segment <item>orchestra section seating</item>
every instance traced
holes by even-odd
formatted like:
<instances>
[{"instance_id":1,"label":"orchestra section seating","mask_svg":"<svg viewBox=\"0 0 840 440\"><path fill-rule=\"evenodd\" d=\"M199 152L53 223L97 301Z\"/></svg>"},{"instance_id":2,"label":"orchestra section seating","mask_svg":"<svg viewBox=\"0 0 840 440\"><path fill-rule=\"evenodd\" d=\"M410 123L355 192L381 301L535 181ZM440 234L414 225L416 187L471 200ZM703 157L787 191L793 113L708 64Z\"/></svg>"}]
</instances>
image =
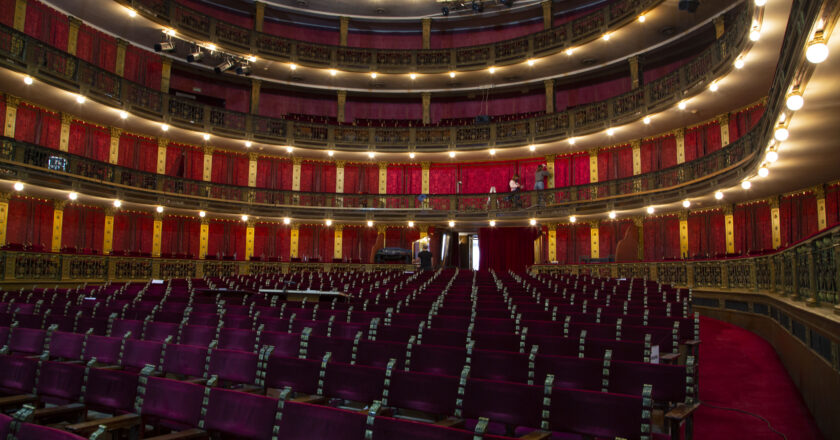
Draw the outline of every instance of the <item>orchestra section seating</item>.
<instances>
[{"instance_id":1,"label":"orchestra section seating","mask_svg":"<svg viewBox=\"0 0 840 440\"><path fill-rule=\"evenodd\" d=\"M409 274L394 270L338 273L306 272L108 284L73 288L37 288L1 292L0 304L0 414L0 439L5 426L14 426L20 439L26 430L50 429L39 438L75 438L114 434L151 438L333 439L618 438L691 438L694 411L700 406L697 387L699 317L691 311L691 291L640 279L624 280L578 276L444 270ZM347 300L286 302L276 292L289 284L301 289L347 292Z\"/></svg>"}]
</instances>

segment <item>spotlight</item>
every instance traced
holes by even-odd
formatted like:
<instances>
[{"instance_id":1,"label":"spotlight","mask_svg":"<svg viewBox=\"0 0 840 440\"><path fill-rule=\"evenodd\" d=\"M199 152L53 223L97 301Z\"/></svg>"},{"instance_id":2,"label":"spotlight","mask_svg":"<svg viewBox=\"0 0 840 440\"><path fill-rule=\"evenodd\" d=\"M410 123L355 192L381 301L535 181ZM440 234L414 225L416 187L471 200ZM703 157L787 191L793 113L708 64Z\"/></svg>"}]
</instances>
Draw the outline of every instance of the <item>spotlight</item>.
<instances>
[{"instance_id":1,"label":"spotlight","mask_svg":"<svg viewBox=\"0 0 840 440\"><path fill-rule=\"evenodd\" d=\"M414 221L408 221L408 227L412 227L412 229L415 225Z\"/></svg>"},{"instance_id":2,"label":"spotlight","mask_svg":"<svg viewBox=\"0 0 840 440\"><path fill-rule=\"evenodd\" d=\"M455 151L451 151L450 150L449 155L450 158L454 158L456 154Z\"/></svg>"},{"instance_id":3,"label":"spotlight","mask_svg":"<svg viewBox=\"0 0 840 440\"><path fill-rule=\"evenodd\" d=\"M809 45L806 51L806 57L809 62L816 64L824 62L827 58L829 54L829 50L823 39L821 31L817 33L815 38Z\"/></svg>"},{"instance_id":4,"label":"spotlight","mask_svg":"<svg viewBox=\"0 0 840 440\"><path fill-rule=\"evenodd\" d=\"M113 201L113 206L117 208L120 208L122 204L122 203L119 199Z\"/></svg>"},{"instance_id":5,"label":"spotlight","mask_svg":"<svg viewBox=\"0 0 840 440\"><path fill-rule=\"evenodd\" d=\"M292 153L294 148L291 146L287 146L286 149L287 153Z\"/></svg>"},{"instance_id":6,"label":"spotlight","mask_svg":"<svg viewBox=\"0 0 840 440\"><path fill-rule=\"evenodd\" d=\"M769 174L769 170L767 167L763 166L761 167L760 167L758 171L758 175L763 178L767 177Z\"/></svg>"},{"instance_id":7,"label":"spotlight","mask_svg":"<svg viewBox=\"0 0 840 440\"><path fill-rule=\"evenodd\" d=\"M692 13L696 12L700 4L699 0L680 0L678 4L678 8L682 11L686 11Z\"/></svg>"},{"instance_id":8,"label":"spotlight","mask_svg":"<svg viewBox=\"0 0 840 440\"><path fill-rule=\"evenodd\" d=\"M771 151L767 152L766 157L765 157L768 162L773 163L777 161L779 157L778 153L775 151Z\"/></svg>"},{"instance_id":9,"label":"spotlight","mask_svg":"<svg viewBox=\"0 0 840 440\"><path fill-rule=\"evenodd\" d=\"M329 151L328 149L327 154L329 157L333 157L334 155L334 151L330 150Z\"/></svg>"},{"instance_id":10,"label":"spotlight","mask_svg":"<svg viewBox=\"0 0 840 440\"><path fill-rule=\"evenodd\" d=\"M786 102L786 106L789 110L793 111L797 111L801 109L804 104L804 100L802 96L798 92L794 92L787 97Z\"/></svg>"},{"instance_id":11,"label":"spotlight","mask_svg":"<svg viewBox=\"0 0 840 440\"><path fill-rule=\"evenodd\" d=\"M741 183L741 187L746 190L750 189L751 187L751 182L747 180L748 181L744 181Z\"/></svg>"},{"instance_id":12,"label":"spotlight","mask_svg":"<svg viewBox=\"0 0 840 440\"><path fill-rule=\"evenodd\" d=\"M257 57L252 55L251 55L247 57L247 60L252 63L257 61Z\"/></svg>"},{"instance_id":13,"label":"spotlight","mask_svg":"<svg viewBox=\"0 0 840 440\"><path fill-rule=\"evenodd\" d=\"M417 78L417 74L415 73L410 73L409 76L411 80L415 80Z\"/></svg>"},{"instance_id":14,"label":"spotlight","mask_svg":"<svg viewBox=\"0 0 840 440\"><path fill-rule=\"evenodd\" d=\"M197 48L195 51L187 55L186 60L188 63L197 62L201 60L203 56L203 52L201 50Z\"/></svg>"},{"instance_id":15,"label":"spotlight","mask_svg":"<svg viewBox=\"0 0 840 440\"><path fill-rule=\"evenodd\" d=\"M26 85L30 85L33 84L33 78L30 76L28 75L24 77L23 80Z\"/></svg>"},{"instance_id":16,"label":"spotlight","mask_svg":"<svg viewBox=\"0 0 840 440\"><path fill-rule=\"evenodd\" d=\"M128 13L129 17L133 18L136 17L137 13L136 11L132 9L128 9Z\"/></svg>"},{"instance_id":17,"label":"spotlight","mask_svg":"<svg viewBox=\"0 0 840 440\"><path fill-rule=\"evenodd\" d=\"M532 144L530 145L529 146L529 151L534 152L536 150L536 146Z\"/></svg>"},{"instance_id":18,"label":"spotlight","mask_svg":"<svg viewBox=\"0 0 840 440\"><path fill-rule=\"evenodd\" d=\"M719 87L717 83L718 82L712 82L709 87L710 91L714 92L718 91Z\"/></svg>"},{"instance_id":19,"label":"spotlight","mask_svg":"<svg viewBox=\"0 0 840 440\"><path fill-rule=\"evenodd\" d=\"M159 213L163 213L164 209L164 207L162 206L157 206L156 208L156 212Z\"/></svg>"},{"instance_id":20,"label":"spotlight","mask_svg":"<svg viewBox=\"0 0 840 440\"><path fill-rule=\"evenodd\" d=\"M615 219L617 216L616 212L615 211L611 211L608 213L608 217L611 219Z\"/></svg>"},{"instance_id":21,"label":"spotlight","mask_svg":"<svg viewBox=\"0 0 840 440\"><path fill-rule=\"evenodd\" d=\"M741 69L744 67L745 63L743 59L739 57L736 60L734 63L734 67L737 69Z\"/></svg>"},{"instance_id":22,"label":"spotlight","mask_svg":"<svg viewBox=\"0 0 840 440\"><path fill-rule=\"evenodd\" d=\"M645 15L641 15L638 17L638 21L641 23L643 23L647 20L646 19Z\"/></svg>"},{"instance_id":23,"label":"spotlight","mask_svg":"<svg viewBox=\"0 0 840 440\"><path fill-rule=\"evenodd\" d=\"M297 65L294 63L290 63L289 65L289 69L293 71L297 69Z\"/></svg>"},{"instance_id":24,"label":"spotlight","mask_svg":"<svg viewBox=\"0 0 840 440\"><path fill-rule=\"evenodd\" d=\"M82 104L86 101L86 97L82 95L77 95L75 98L76 102L80 104Z\"/></svg>"},{"instance_id":25,"label":"spotlight","mask_svg":"<svg viewBox=\"0 0 840 440\"><path fill-rule=\"evenodd\" d=\"M496 154L496 150L494 149L490 149L489 152L490 155L493 156Z\"/></svg>"},{"instance_id":26,"label":"spotlight","mask_svg":"<svg viewBox=\"0 0 840 440\"><path fill-rule=\"evenodd\" d=\"M175 50L175 46L174 45L171 41L167 40L155 44L154 47L155 52L171 52Z\"/></svg>"},{"instance_id":27,"label":"spotlight","mask_svg":"<svg viewBox=\"0 0 840 440\"><path fill-rule=\"evenodd\" d=\"M576 143L576 139L574 138L569 138L568 141L570 145L575 145Z\"/></svg>"},{"instance_id":28,"label":"spotlight","mask_svg":"<svg viewBox=\"0 0 840 440\"><path fill-rule=\"evenodd\" d=\"M219 64L214 68L214 70L216 74L220 74L232 68L233 67L233 63L230 59L226 59L226 60Z\"/></svg>"},{"instance_id":29,"label":"spotlight","mask_svg":"<svg viewBox=\"0 0 840 440\"><path fill-rule=\"evenodd\" d=\"M569 217L569 221L572 223L575 223L577 219L576 220L576 215L575 217L574 215Z\"/></svg>"},{"instance_id":30,"label":"spotlight","mask_svg":"<svg viewBox=\"0 0 840 440\"><path fill-rule=\"evenodd\" d=\"M531 219L530 219L529 223L531 226L535 226L537 224L537 220L533 218Z\"/></svg>"},{"instance_id":31,"label":"spotlight","mask_svg":"<svg viewBox=\"0 0 840 440\"><path fill-rule=\"evenodd\" d=\"M496 70L496 68L494 67L490 67L488 70L488 71L490 74L494 74Z\"/></svg>"},{"instance_id":32,"label":"spotlight","mask_svg":"<svg viewBox=\"0 0 840 440\"><path fill-rule=\"evenodd\" d=\"M603 34L602 39L605 41L609 41L611 37L612 36L608 33L604 33L606 34Z\"/></svg>"},{"instance_id":33,"label":"spotlight","mask_svg":"<svg viewBox=\"0 0 840 440\"><path fill-rule=\"evenodd\" d=\"M250 141L245 141L244 145L245 145L246 148L251 148L252 146L252 142Z\"/></svg>"},{"instance_id":34,"label":"spotlight","mask_svg":"<svg viewBox=\"0 0 840 440\"><path fill-rule=\"evenodd\" d=\"M169 127L167 124L161 124L161 130L165 132L168 131Z\"/></svg>"},{"instance_id":35,"label":"spotlight","mask_svg":"<svg viewBox=\"0 0 840 440\"><path fill-rule=\"evenodd\" d=\"M450 220L448 223L449 228L450 227L454 227L455 226L455 222L454 220Z\"/></svg>"},{"instance_id":36,"label":"spotlight","mask_svg":"<svg viewBox=\"0 0 840 440\"><path fill-rule=\"evenodd\" d=\"M214 52L216 51L217 47L213 44L207 44L206 47L209 51Z\"/></svg>"},{"instance_id":37,"label":"spotlight","mask_svg":"<svg viewBox=\"0 0 840 440\"><path fill-rule=\"evenodd\" d=\"M78 193L76 192L70 192L68 195L68 197L69 199L74 201L78 199Z\"/></svg>"},{"instance_id":38,"label":"spotlight","mask_svg":"<svg viewBox=\"0 0 840 440\"><path fill-rule=\"evenodd\" d=\"M127 119L128 115L129 114L125 111L119 111L119 117L122 119Z\"/></svg>"},{"instance_id":39,"label":"spotlight","mask_svg":"<svg viewBox=\"0 0 840 440\"><path fill-rule=\"evenodd\" d=\"M235 72L240 75L249 76L251 75L252 71L250 64L245 63L241 63L236 66Z\"/></svg>"},{"instance_id":40,"label":"spotlight","mask_svg":"<svg viewBox=\"0 0 840 440\"><path fill-rule=\"evenodd\" d=\"M528 59L527 62L528 66L533 66L535 64L535 60L533 59Z\"/></svg>"},{"instance_id":41,"label":"spotlight","mask_svg":"<svg viewBox=\"0 0 840 440\"><path fill-rule=\"evenodd\" d=\"M652 206L648 206L646 210L647 213L650 214L654 214L655 210L656 209Z\"/></svg>"},{"instance_id":42,"label":"spotlight","mask_svg":"<svg viewBox=\"0 0 840 440\"><path fill-rule=\"evenodd\" d=\"M371 71L370 76L372 79L376 79L377 77L378 76L376 72L372 72Z\"/></svg>"},{"instance_id":43,"label":"spotlight","mask_svg":"<svg viewBox=\"0 0 840 440\"><path fill-rule=\"evenodd\" d=\"M372 227L374 224L375 223L371 220L369 220L368 219L367 224L368 227Z\"/></svg>"},{"instance_id":44,"label":"spotlight","mask_svg":"<svg viewBox=\"0 0 840 440\"><path fill-rule=\"evenodd\" d=\"M691 202L689 200L685 200L682 202L682 206L685 208L689 208L691 206Z\"/></svg>"},{"instance_id":45,"label":"spotlight","mask_svg":"<svg viewBox=\"0 0 840 440\"><path fill-rule=\"evenodd\" d=\"M565 50L565 54L568 56L571 56L573 54L574 50L574 49L570 47Z\"/></svg>"},{"instance_id":46,"label":"spotlight","mask_svg":"<svg viewBox=\"0 0 840 440\"><path fill-rule=\"evenodd\" d=\"M645 125L649 125L651 121L651 118L648 116L647 116L643 118L643 122Z\"/></svg>"},{"instance_id":47,"label":"spotlight","mask_svg":"<svg viewBox=\"0 0 840 440\"><path fill-rule=\"evenodd\" d=\"M607 128L606 134L609 136L613 136L615 131L613 128L609 128L608 130Z\"/></svg>"},{"instance_id":48,"label":"spotlight","mask_svg":"<svg viewBox=\"0 0 840 440\"><path fill-rule=\"evenodd\" d=\"M722 200L724 197L724 193L721 191L716 191L714 194L715 199L718 200Z\"/></svg>"},{"instance_id":49,"label":"spotlight","mask_svg":"<svg viewBox=\"0 0 840 440\"><path fill-rule=\"evenodd\" d=\"M249 218L249 216L245 214L244 213L241 217L241 220L247 222Z\"/></svg>"},{"instance_id":50,"label":"spotlight","mask_svg":"<svg viewBox=\"0 0 840 440\"><path fill-rule=\"evenodd\" d=\"M206 216L206 212L202 210L203 211L199 211L199 217L204 218Z\"/></svg>"},{"instance_id":51,"label":"spotlight","mask_svg":"<svg viewBox=\"0 0 840 440\"><path fill-rule=\"evenodd\" d=\"M289 217L284 217L283 220L283 224L288 225L290 224L291 220Z\"/></svg>"},{"instance_id":52,"label":"spotlight","mask_svg":"<svg viewBox=\"0 0 840 440\"><path fill-rule=\"evenodd\" d=\"M325 225L327 226L331 226L333 222L332 221L331 219L326 219L325 221Z\"/></svg>"},{"instance_id":53,"label":"spotlight","mask_svg":"<svg viewBox=\"0 0 840 440\"><path fill-rule=\"evenodd\" d=\"M372 159L375 157L375 152L371 152L373 151L369 152L368 153L368 157Z\"/></svg>"},{"instance_id":54,"label":"spotlight","mask_svg":"<svg viewBox=\"0 0 840 440\"><path fill-rule=\"evenodd\" d=\"M454 71L450 71L449 73L449 77L451 78L455 78L456 74Z\"/></svg>"},{"instance_id":55,"label":"spotlight","mask_svg":"<svg viewBox=\"0 0 840 440\"><path fill-rule=\"evenodd\" d=\"M678 108L681 110L685 110L687 106L686 102L684 101L680 101L678 104Z\"/></svg>"},{"instance_id":56,"label":"spotlight","mask_svg":"<svg viewBox=\"0 0 840 440\"><path fill-rule=\"evenodd\" d=\"M335 69L329 69L329 74L332 76L336 76L337 74L337 70Z\"/></svg>"},{"instance_id":57,"label":"spotlight","mask_svg":"<svg viewBox=\"0 0 840 440\"><path fill-rule=\"evenodd\" d=\"M202 136L203 140L208 141L210 138L210 134L206 133L205 132Z\"/></svg>"},{"instance_id":58,"label":"spotlight","mask_svg":"<svg viewBox=\"0 0 840 440\"><path fill-rule=\"evenodd\" d=\"M24 187L23 183L19 182L15 182L13 185L14 190L19 192L23 190L24 188Z\"/></svg>"},{"instance_id":59,"label":"spotlight","mask_svg":"<svg viewBox=\"0 0 840 440\"><path fill-rule=\"evenodd\" d=\"M789 133L788 129L782 126L777 128L776 129L774 133L774 138L778 141L784 141L788 139L789 137Z\"/></svg>"},{"instance_id":60,"label":"spotlight","mask_svg":"<svg viewBox=\"0 0 840 440\"><path fill-rule=\"evenodd\" d=\"M412 153L409 153L409 157L410 159L414 159L416 155L414 152L410 152Z\"/></svg>"}]
</instances>

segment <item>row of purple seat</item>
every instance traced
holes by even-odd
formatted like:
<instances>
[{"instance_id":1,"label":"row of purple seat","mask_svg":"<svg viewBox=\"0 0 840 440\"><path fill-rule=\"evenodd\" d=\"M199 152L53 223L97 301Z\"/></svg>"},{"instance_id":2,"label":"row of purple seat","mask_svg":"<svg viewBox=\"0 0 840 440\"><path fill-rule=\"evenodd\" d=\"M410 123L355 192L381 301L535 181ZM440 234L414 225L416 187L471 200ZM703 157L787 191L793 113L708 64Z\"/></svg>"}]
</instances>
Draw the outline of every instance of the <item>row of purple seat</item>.
<instances>
[{"instance_id":1,"label":"row of purple seat","mask_svg":"<svg viewBox=\"0 0 840 440\"><path fill-rule=\"evenodd\" d=\"M46 426L42 426L32 423L22 422L4 414L0 414L0 439L14 438L18 440L84 440L85 438L68 432Z\"/></svg>"}]
</instances>

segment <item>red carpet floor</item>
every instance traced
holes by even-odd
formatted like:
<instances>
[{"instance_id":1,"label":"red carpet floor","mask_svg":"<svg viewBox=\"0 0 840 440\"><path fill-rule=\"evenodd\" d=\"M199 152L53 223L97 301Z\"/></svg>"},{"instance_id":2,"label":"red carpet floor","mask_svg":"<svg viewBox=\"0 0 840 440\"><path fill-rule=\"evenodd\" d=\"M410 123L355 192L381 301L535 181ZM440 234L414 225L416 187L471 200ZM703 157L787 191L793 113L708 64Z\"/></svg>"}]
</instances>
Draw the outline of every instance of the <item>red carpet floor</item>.
<instances>
[{"instance_id":1,"label":"red carpet floor","mask_svg":"<svg viewBox=\"0 0 840 440\"><path fill-rule=\"evenodd\" d=\"M725 439L782 440L781 436L775 433L762 421L749 415L710 407L706 404L743 410L762 416L777 430L785 435L790 440L819 440L823 438L798 391L771 345L755 334L734 325L709 318L701 318L701 343L699 378L700 399L703 403L695 415L695 439Z\"/></svg>"}]
</instances>

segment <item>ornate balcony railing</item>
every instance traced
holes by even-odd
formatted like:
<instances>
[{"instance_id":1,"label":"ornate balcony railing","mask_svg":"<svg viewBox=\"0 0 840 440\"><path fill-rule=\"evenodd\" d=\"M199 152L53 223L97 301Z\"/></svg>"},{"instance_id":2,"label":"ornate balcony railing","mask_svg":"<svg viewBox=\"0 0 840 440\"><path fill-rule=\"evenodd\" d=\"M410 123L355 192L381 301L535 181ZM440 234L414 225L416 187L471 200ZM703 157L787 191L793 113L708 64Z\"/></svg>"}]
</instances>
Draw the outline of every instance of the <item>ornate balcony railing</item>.
<instances>
[{"instance_id":1,"label":"ornate balcony railing","mask_svg":"<svg viewBox=\"0 0 840 440\"><path fill-rule=\"evenodd\" d=\"M747 43L752 7L747 7L729 27L727 33L689 63L661 78L644 86L608 100L571 108L565 111L509 122L465 126L379 127L372 129L279 119L232 111L174 97L129 81L0 24L0 64L18 70L22 70L49 83L83 93L96 100L183 128L233 137L248 138L270 143L354 151L368 150L371 146L380 151L444 151L453 147L462 150L519 146L527 142L546 142L592 133L612 125L617 125L667 107L682 99L693 88L710 82L730 67L734 58Z\"/></svg>"},{"instance_id":2,"label":"ornate balcony railing","mask_svg":"<svg viewBox=\"0 0 840 440\"><path fill-rule=\"evenodd\" d=\"M333 67L348 71L374 71L386 73L437 73L452 70L470 70L522 62L532 57L550 55L598 38L603 34L633 21L640 14L660 4L663 0L617 0L593 12L547 30L517 38L475 46L453 48L408 50L359 48L312 43L260 32L231 24L180 4L174 0L116 0L148 18L201 41L208 41L235 51L245 52L276 61L297 63L313 67Z\"/></svg>"}]
</instances>

